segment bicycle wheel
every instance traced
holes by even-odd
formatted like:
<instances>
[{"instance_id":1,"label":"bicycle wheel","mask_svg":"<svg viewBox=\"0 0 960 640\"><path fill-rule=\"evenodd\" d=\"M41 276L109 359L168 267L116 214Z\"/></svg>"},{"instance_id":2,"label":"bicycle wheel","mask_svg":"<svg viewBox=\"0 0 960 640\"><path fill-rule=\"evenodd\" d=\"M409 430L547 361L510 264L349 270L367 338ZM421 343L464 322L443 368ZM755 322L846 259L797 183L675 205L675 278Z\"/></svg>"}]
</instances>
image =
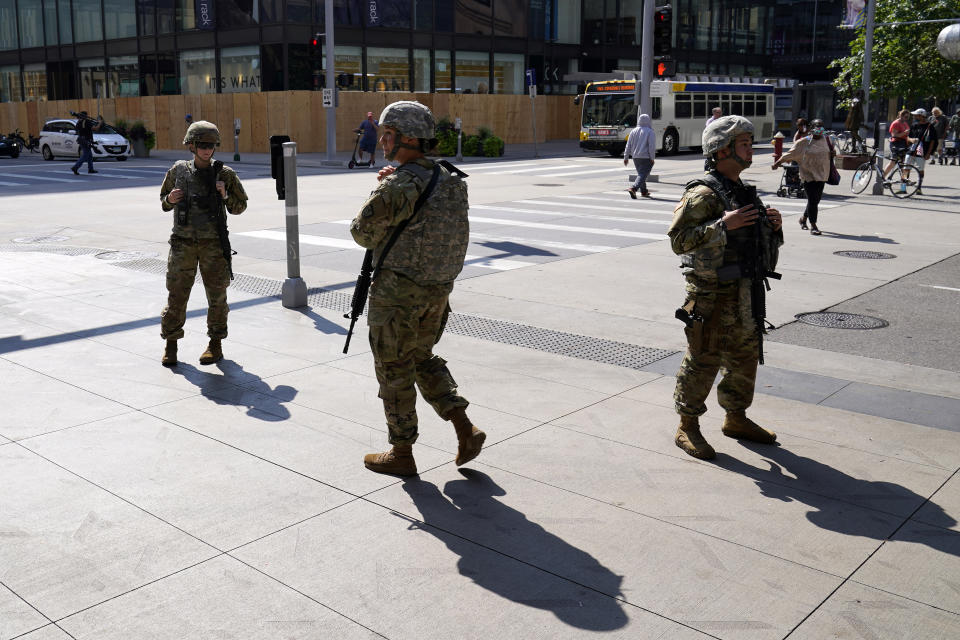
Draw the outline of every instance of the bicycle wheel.
<instances>
[{"instance_id":1,"label":"bicycle wheel","mask_svg":"<svg viewBox=\"0 0 960 640\"><path fill-rule=\"evenodd\" d=\"M894 196L901 199L910 197L915 194L919 186L919 173L917 169L906 164L899 164L890 177L890 189Z\"/></svg>"},{"instance_id":2,"label":"bicycle wheel","mask_svg":"<svg viewBox=\"0 0 960 640\"><path fill-rule=\"evenodd\" d=\"M872 163L868 162L860 165L855 171L851 180L851 191L856 194L862 193L870 183L874 176L875 170Z\"/></svg>"}]
</instances>

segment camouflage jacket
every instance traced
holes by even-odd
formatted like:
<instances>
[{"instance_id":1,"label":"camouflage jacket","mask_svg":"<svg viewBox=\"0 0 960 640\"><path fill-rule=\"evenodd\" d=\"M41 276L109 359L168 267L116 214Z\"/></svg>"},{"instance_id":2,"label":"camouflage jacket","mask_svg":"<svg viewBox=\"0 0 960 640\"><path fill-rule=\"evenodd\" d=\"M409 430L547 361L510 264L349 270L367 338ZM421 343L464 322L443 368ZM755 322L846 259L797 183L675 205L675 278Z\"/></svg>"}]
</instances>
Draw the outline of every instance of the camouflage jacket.
<instances>
[{"instance_id":1,"label":"camouflage jacket","mask_svg":"<svg viewBox=\"0 0 960 640\"><path fill-rule=\"evenodd\" d=\"M174 212L172 233L176 236L193 239L209 239L218 238L215 223L215 211L209 198L211 194L210 175L212 168L198 169L192 160L182 160L176 162L168 171L162 184L160 193L161 205L164 211L187 209L187 223L181 225L176 211ZM216 178L224 182L227 196L224 200L227 211L232 214L241 214L247 207L247 196L234 170L224 164ZM166 196L177 187L184 191L184 199L175 205L167 202Z\"/></svg>"},{"instance_id":2,"label":"camouflage jacket","mask_svg":"<svg viewBox=\"0 0 960 640\"><path fill-rule=\"evenodd\" d=\"M453 282L462 269L469 237L467 188L465 182L441 166L440 172L433 190L415 217L410 221L384 259L382 269L399 273L421 286L441 285ZM378 262L382 252L398 225L413 216L416 202L430 181L435 164L423 157L403 165L394 173L384 179L370 195L351 224L351 234L358 244L374 251L374 264Z\"/></svg>"}]
</instances>

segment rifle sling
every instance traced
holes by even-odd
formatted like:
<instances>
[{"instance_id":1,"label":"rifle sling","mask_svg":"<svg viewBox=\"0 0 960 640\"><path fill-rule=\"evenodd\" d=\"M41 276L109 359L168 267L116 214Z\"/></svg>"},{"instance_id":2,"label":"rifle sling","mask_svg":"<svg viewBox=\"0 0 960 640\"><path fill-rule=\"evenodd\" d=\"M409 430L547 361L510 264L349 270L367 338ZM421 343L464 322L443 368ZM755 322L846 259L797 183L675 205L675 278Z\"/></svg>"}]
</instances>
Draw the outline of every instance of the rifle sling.
<instances>
[{"instance_id":1,"label":"rifle sling","mask_svg":"<svg viewBox=\"0 0 960 640\"><path fill-rule=\"evenodd\" d=\"M372 279L376 279L384 261L390 250L406 227L415 217L432 192L438 180L440 172L440 166L439 163L434 166L432 175L429 182L418 198L414 205L414 210L411 216L399 223L396 229L390 238L382 251L372 274Z\"/></svg>"}]
</instances>

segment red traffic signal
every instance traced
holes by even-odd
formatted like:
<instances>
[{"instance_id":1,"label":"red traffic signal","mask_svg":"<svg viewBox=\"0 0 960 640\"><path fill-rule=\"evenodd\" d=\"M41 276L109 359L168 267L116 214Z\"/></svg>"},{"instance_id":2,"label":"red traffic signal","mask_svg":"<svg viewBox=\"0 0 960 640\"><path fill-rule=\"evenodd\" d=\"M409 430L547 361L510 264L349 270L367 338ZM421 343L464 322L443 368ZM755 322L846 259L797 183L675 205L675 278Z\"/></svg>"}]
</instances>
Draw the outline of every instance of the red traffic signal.
<instances>
[{"instance_id":1,"label":"red traffic signal","mask_svg":"<svg viewBox=\"0 0 960 640\"><path fill-rule=\"evenodd\" d=\"M310 54L313 56L318 56L321 51L321 35L318 33L311 39L310 44Z\"/></svg>"},{"instance_id":2,"label":"red traffic signal","mask_svg":"<svg viewBox=\"0 0 960 640\"><path fill-rule=\"evenodd\" d=\"M654 55L666 55L670 53L672 49L672 32L673 28L672 19L672 5L666 5L664 6L656 7L654 15L654 26L653 43Z\"/></svg>"},{"instance_id":3,"label":"red traffic signal","mask_svg":"<svg viewBox=\"0 0 960 640\"><path fill-rule=\"evenodd\" d=\"M669 59L664 59L656 58L654 61L654 74L656 78L668 78L676 76L676 61Z\"/></svg>"}]
</instances>

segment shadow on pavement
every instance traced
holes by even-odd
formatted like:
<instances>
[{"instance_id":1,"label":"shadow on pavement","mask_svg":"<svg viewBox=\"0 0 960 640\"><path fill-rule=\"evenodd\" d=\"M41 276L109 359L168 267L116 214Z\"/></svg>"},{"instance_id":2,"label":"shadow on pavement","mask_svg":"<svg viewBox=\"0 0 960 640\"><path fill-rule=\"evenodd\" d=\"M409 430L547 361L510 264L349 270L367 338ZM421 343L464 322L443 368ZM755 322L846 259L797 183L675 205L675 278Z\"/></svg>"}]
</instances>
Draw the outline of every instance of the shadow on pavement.
<instances>
[{"instance_id":1,"label":"shadow on pavement","mask_svg":"<svg viewBox=\"0 0 960 640\"><path fill-rule=\"evenodd\" d=\"M571 545L495 498L507 494L488 475L471 469L460 469L465 479L447 482L442 495L436 485L417 479L404 481L403 487L413 500L423 519L423 527L415 519L411 526L432 534L445 543L449 549L460 557L457 566L460 573L484 588L516 603L552 612L558 619L571 626L592 631L610 631L624 627L629 619L616 598L621 597L622 576L616 575L589 554ZM486 524L502 535L520 543L533 554L550 560L549 567L540 569L552 575L560 566L568 575L565 579L582 583L569 582L572 591L583 590L580 584L585 584L599 593L586 604L575 597L554 594L510 571L504 572L502 563L490 563L490 549L497 549L496 541L473 542L453 532L464 523L476 522L480 529ZM518 562L531 566L538 565L516 557Z\"/></svg>"},{"instance_id":2,"label":"shadow on pavement","mask_svg":"<svg viewBox=\"0 0 960 640\"><path fill-rule=\"evenodd\" d=\"M245 371L242 366L231 360L223 359L215 365L222 376L205 369L199 369L193 365L180 361L170 371L183 377L198 388L203 396L219 404L246 407L246 415L260 420L272 422L288 420L291 412L282 403L292 401L298 393L297 389L286 385L279 385L274 388L258 377Z\"/></svg>"},{"instance_id":3,"label":"shadow on pavement","mask_svg":"<svg viewBox=\"0 0 960 640\"><path fill-rule=\"evenodd\" d=\"M718 453L716 460L719 467L753 478L764 496L785 502L796 501L806 504L813 509L807 513L807 519L818 527L844 534L882 540L892 539L896 533L896 540L923 544L949 555L960 555L960 534L947 530L958 523L939 506L904 486L890 482L859 479L818 461L798 455L779 445L773 446L739 442L743 446L766 458L770 468L766 470L747 464L731 456ZM844 508L844 502L855 504L862 509L878 511L877 518L851 513ZM895 513L881 505L868 507L871 500L881 503L894 501L907 507ZM903 526L911 521L930 524L923 533ZM910 520L922 505L923 511L922 520ZM891 525L890 514L902 520L898 525ZM929 532L930 527L943 527L943 532ZM829 496L817 492L829 491ZM912 516L899 515L905 511Z\"/></svg>"},{"instance_id":4,"label":"shadow on pavement","mask_svg":"<svg viewBox=\"0 0 960 640\"><path fill-rule=\"evenodd\" d=\"M822 233L823 237L829 237L859 242L871 242L889 244L899 244L898 242L890 238L864 235L853 235L836 233L828 230L823 230Z\"/></svg>"}]
</instances>

